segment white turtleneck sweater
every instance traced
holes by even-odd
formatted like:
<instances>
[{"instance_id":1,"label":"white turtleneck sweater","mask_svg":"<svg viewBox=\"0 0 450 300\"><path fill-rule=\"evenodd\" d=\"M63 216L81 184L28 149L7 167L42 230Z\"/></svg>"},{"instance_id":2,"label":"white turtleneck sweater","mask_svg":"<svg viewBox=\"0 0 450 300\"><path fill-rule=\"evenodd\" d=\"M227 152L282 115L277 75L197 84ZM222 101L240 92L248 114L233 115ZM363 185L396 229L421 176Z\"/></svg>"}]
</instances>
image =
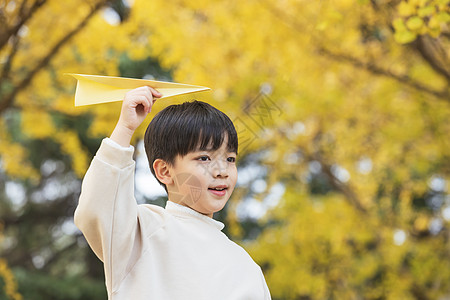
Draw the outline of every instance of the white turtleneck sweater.
<instances>
[{"instance_id":1,"label":"white turtleneck sweater","mask_svg":"<svg viewBox=\"0 0 450 300\"><path fill-rule=\"evenodd\" d=\"M135 164L132 158L134 151L134 147L125 148L118 145L109 139L104 139L84 178L78 206L75 213L75 223L83 233L92 249L104 264L107 291L109 299L120 300L138 300L143 299L166 300L189 299L260 300L271 299L262 271L243 248L231 241L221 232L224 224L186 207L168 201L165 209L154 205L137 205L134 196L134 176Z\"/></svg>"}]
</instances>

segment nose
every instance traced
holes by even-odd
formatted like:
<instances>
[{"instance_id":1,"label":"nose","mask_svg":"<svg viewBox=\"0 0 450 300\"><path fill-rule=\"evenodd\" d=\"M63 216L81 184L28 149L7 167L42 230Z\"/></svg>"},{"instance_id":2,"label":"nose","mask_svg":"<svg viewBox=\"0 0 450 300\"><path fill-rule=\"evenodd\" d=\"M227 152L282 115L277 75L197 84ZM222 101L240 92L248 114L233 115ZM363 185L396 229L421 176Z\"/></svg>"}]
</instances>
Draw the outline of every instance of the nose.
<instances>
[{"instance_id":1,"label":"nose","mask_svg":"<svg viewBox=\"0 0 450 300\"><path fill-rule=\"evenodd\" d=\"M214 178L227 178L228 176L228 164L225 162L219 161L215 161L213 165L212 166L212 174Z\"/></svg>"}]
</instances>

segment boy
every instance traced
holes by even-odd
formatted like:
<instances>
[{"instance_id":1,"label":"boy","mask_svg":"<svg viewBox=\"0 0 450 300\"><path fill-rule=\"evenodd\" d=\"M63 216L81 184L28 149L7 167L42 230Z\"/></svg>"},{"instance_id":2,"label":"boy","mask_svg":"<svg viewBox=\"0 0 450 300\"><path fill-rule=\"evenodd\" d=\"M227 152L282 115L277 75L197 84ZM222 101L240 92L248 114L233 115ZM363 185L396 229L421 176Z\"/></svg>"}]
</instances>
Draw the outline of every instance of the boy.
<instances>
[{"instance_id":1,"label":"boy","mask_svg":"<svg viewBox=\"0 0 450 300\"><path fill-rule=\"evenodd\" d=\"M212 218L214 212L221 210L229 199L237 180L237 172L235 162L238 144L236 131L230 119L223 113L205 103L197 101L167 107L155 116L147 129L145 136L146 151L152 172L168 193L168 200L165 209L154 205L137 205L134 196L134 162L132 158L134 150L130 143L133 133L146 117L160 93L149 87L140 87L126 94L119 120L110 138L103 141L84 178L79 203L75 213L75 223L83 233L92 249L104 264L107 290L109 299L137 300L142 299L169 300L184 299L252 299L259 300L271 298L260 268L243 249L228 239L221 231L224 225Z\"/></svg>"}]
</instances>

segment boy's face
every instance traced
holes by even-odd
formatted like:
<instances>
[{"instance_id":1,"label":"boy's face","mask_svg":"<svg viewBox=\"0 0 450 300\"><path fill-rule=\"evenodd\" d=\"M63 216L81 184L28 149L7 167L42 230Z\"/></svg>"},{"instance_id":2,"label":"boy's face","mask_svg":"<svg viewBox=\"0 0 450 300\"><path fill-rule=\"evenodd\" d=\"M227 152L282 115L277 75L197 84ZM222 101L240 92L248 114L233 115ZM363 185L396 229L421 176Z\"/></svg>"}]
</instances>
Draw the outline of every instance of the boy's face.
<instances>
[{"instance_id":1,"label":"boy's face","mask_svg":"<svg viewBox=\"0 0 450 300\"><path fill-rule=\"evenodd\" d=\"M189 153L183 157L177 156L173 165L169 167L173 183L167 185L168 195L170 201L189 207L205 215L212 217L214 212L220 211L225 205L233 191L237 180L237 170L235 162L236 158L236 153L227 151L227 141L226 137L221 147L215 151L211 150L200 150Z\"/></svg>"}]
</instances>

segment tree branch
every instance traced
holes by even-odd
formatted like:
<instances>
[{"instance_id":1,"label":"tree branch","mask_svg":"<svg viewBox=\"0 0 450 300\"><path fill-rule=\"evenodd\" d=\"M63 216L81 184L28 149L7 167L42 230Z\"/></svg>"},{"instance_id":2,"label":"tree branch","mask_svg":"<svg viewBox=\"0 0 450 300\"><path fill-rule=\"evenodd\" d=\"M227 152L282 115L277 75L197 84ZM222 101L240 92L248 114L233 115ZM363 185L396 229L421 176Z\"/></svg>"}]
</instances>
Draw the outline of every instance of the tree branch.
<instances>
[{"instance_id":1,"label":"tree branch","mask_svg":"<svg viewBox=\"0 0 450 300\"><path fill-rule=\"evenodd\" d=\"M18 50L19 46L20 37L19 36L15 36L14 35L12 44L10 53L9 53L7 61L5 63L0 76L0 83L4 82L8 79L11 68L12 62Z\"/></svg>"},{"instance_id":2,"label":"tree branch","mask_svg":"<svg viewBox=\"0 0 450 300\"><path fill-rule=\"evenodd\" d=\"M396 74L388 70L385 70L377 66L373 63L366 63L345 54L339 54L331 52L323 47L319 47L318 52L327 56L332 59L351 64L356 67L362 68L374 74L391 78L415 89L446 101L450 101L449 89L445 89L441 91L434 89L403 74ZM293 15L285 12L278 8L269 1L261 1L262 5L277 18L284 23L304 35L305 28ZM431 61L425 57L426 61L431 64L432 67L442 75L442 72L432 64L435 64L435 60L431 57ZM445 71L443 75L445 76Z\"/></svg>"},{"instance_id":3,"label":"tree branch","mask_svg":"<svg viewBox=\"0 0 450 300\"><path fill-rule=\"evenodd\" d=\"M5 29L1 35L0 33L0 49L2 49L8 41L10 37L17 34L22 26L29 20L40 7L42 7L46 0L36 0L27 12L28 13L24 13L25 8L27 0L24 0L19 10L19 17L20 17L16 24L9 28L5 25Z\"/></svg>"},{"instance_id":4,"label":"tree branch","mask_svg":"<svg viewBox=\"0 0 450 300\"><path fill-rule=\"evenodd\" d=\"M99 9L105 5L106 1L100 1L95 5L87 16L71 31L50 49L46 56L33 68L21 82L14 87L13 91L8 94L0 103L0 114L2 114L5 110L11 106L14 100L16 95L30 83L38 72L49 64L50 61L66 43L86 26L88 22L95 14Z\"/></svg>"},{"instance_id":5,"label":"tree branch","mask_svg":"<svg viewBox=\"0 0 450 300\"><path fill-rule=\"evenodd\" d=\"M442 75L450 82L450 65L448 57L446 51L442 47L438 41L424 35L425 36L418 36L413 44L415 48L420 54L430 65L436 72Z\"/></svg>"},{"instance_id":6,"label":"tree branch","mask_svg":"<svg viewBox=\"0 0 450 300\"><path fill-rule=\"evenodd\" d=\"M348 185L342 182L337 178L336 177L331 170L331 166L327 164L321 159L317 157L315 157L315 161L316 160L322 165L322 169L323 173L327 176L330 181L331 185L344 195L348 202L360 212L364 214L368 213L367 212L367 211L362 205L356 194L354 192Z\"/></svg>"},{"instance_id":7,"label":"tree branch","mask_svg":"<svg viewBox=\"0 0 450 300\"><path fill-rule=\"evenodd\" d=\"M360 68L364 69L374 74L387 77L393 79L417 90L421 92L424 92L437 98L446 101L450 101L450 96L449 91L445 89L441 91L433 89L411 78L407 75L403 74L401 75L393 73L392 71L383 69L379 67L372 63L363 62L354 57L349 56L344 54L338 54L324 48L320 48L318 53L325 55L334 60L349 63L354 66Z\"/></svg>"},{"instance_id":8,"label":"tree branch","mask_svg":"<svg viewBox=\"0 0 450 300\"><path fill-rule=\"evenodd\" d=\"M322 130L318 130L314 135L312 143L316 145L314 150L310 151L305 149L301 149L301 151L307 160L308 161L315 161L319 162L322 168L322 172L328 179L331 185L346 198L347 201L362 214L367 214L367 209L362 205L360 200L357 194L352 190L351 186L341 181L333 174L331 165L324 158L321 154L320 143L322 136Z\"/></svg>"}]
</instances>

